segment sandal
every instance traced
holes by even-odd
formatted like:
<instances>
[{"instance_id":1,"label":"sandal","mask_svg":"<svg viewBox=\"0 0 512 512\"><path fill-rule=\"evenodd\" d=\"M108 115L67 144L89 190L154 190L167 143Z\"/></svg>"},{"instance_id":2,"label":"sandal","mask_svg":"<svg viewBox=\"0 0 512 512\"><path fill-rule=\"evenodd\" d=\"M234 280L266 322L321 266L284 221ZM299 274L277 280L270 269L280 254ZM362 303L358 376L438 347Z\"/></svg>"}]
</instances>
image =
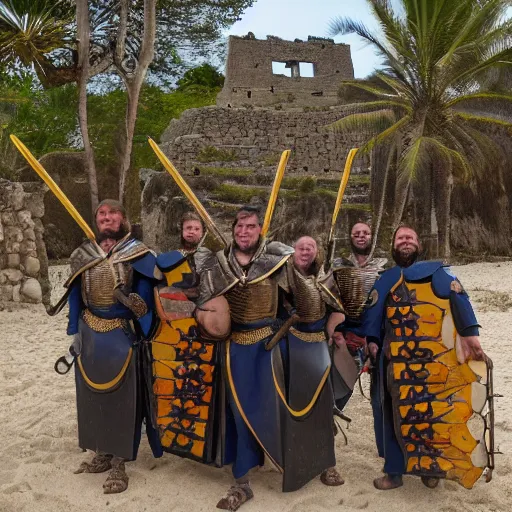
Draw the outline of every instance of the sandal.
<instances>
[{"instance_id":1,"label":"sandal","mask_svg":"<svg viewBox=\"0 0 512 512\"><path fill-rule=\"evenodd\" d=\"M254 495L248 483L234 485L228 490L227 495L218 502L217 507L218 509L227 510L232 512L238 510L240 506L249 500L253 498Z\"/></svg>"},{"instance_id":2,"label":"sandal","mask_svg":"<svg viewBox=\"0 0 512 512\"><path fill-rule=\"evenodd\" d=\"M329 468L321 473L320 478L321 482L325 485L330 486L339 486L344 484L344 480L339 473L335 467L331 467L333 468Z\"/></svg>"},{"instance_id":3,"label":"sandal","mask_svg":"<svg viewBox=\"0 0 512 512\"><path fill-rule=\"evenodd\" d=\"M113 494L120 493L126 490L128 486L129 477L127 475L125 471L125 466L124 462L120 462L120 463L112 467L112 468L107 479L103 485L104 494Z\"/></svg>"},{"instance_id":4,"label":"sandal","mask_svg":"<svg viewBox=\"0 0 512 512\"><path fill-rule=\"evenodd\" d=\"M82 462L79 467L73 474L90 473L102 473L111 469L112 468L111 461L113 456L109 454L104 454L96 453L93 458L90 462Z\"/></svg>"},{"instance_id":5,"label":"sandal","mask_svg":"<svg viewBox=\"0 0 512 512\"><path fill-rule=\"evenodd\" d=\"M379 490L389 490L397 488L403 485L402 475L385 475L385 476L374 479L373 483L375 488Z\"/></svg>"},{"instance_id":6,"label":"sandal","mask_svg":"<svg viewBox=\"0 0 512 512\"><path fill-rule=\"evenodd\" d=\"M427 487L431 489L433 489L437 487L440 479L437 477L433 477L421 476L421 480L423 484Z\"/></svg>"}]
</instances>

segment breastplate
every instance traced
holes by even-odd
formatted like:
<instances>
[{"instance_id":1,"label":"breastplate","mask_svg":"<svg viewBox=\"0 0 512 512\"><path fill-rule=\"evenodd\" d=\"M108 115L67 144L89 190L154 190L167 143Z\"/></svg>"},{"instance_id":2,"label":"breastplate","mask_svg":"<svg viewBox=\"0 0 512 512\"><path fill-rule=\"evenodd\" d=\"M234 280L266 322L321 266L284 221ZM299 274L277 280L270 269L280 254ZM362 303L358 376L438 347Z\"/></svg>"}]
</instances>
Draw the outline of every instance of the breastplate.
<instances>
[{"instance_id":1,"label":"breastplate","mask_svg":"<svg viewBox=\"0 0 512 512\"><path fill-rule=\"evenodd\" d=\"M378 270L374 268L364 268L347 267L337 269L333 272L338 286L340 297L344 307L347 317L355 320L359 320L363 311L368 295L374 284L378 276Z\"/></svg>"},{"instance_id":2,"label":"breastplate","mask_svg":"<svg viewBox=\"0 0 512 512\"><path fill-rule=\"evenodd\" d=\"M319 320L325 316L326 312L326 308L320 292L316 285L314 276L304 276L295 270L293 273L293 280L291 284L294 297L296 312L300 317L300 322L313 322Z\"/></svg>"},{"instance_id":3,"label":"breastplate","mask_svg":"<svg viewBox=\"0 0 512 512\"><path fill-rule=\"evenodd\" d=\"M113 294L116 284L121 283L121 290L127 295L131 292L133 281L133 269L129 263L112 263L108 260L104 260L93 267L85 271L82 275L81 289L83 302L86 306L98 309L103 309L108 308L117 302Z\"/></svg>"},{"instance_id":4,"label":"breastplate","mask_svg":"<svg viewBox=\"0 0 512 512\"><path fill-rule=\"evenodd\" d=\"M277 313L278 293L277 281L269 278L254 284L238 284L226 293L226 297L230 307L232 321L236 323L250 323L267 318L275 318Z\"/></svg>"}]
</instances>

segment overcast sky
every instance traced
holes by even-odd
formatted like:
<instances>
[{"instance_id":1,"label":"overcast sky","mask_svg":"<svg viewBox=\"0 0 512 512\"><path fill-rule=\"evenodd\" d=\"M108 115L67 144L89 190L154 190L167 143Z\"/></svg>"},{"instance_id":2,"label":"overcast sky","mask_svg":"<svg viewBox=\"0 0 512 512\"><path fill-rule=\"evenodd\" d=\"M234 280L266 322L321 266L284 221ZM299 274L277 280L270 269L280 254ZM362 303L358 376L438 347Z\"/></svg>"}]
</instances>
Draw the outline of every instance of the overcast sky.
<instances>
[{"instance_id":1,"label":"overcast sky","mask_svg":"<svg viewBox=\"0 0 512 512\"><path fill-rule=\"evenodd\" d=\"M329 37L329 24L335 17L348 17L363 22L367 27L377 29L376 24L373 20L365 0L256 0L253 6L246 10L241 20L232 26L227 34L234 35L244 35L252 31L258 39L265 39L267 35L273 35L286 40L302 39L307 40L308 35L323 37ZM371 48L367 46L355 35L334 37L336 43L342 42L350 45L355 77L365 77L379 66L379 60Z\"/></svg>"}]
</instances>

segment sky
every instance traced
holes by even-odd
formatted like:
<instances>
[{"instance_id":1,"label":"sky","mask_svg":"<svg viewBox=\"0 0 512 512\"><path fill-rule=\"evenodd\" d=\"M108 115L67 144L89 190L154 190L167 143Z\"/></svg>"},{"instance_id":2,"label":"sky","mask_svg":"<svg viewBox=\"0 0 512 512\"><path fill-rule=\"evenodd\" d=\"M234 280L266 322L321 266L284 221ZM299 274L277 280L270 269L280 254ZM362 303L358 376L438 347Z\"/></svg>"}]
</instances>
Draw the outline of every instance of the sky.
<instances>
[{"instance_id":1,"label":"sky","mask_svg":"<svg viewBox=\"0 0 512 512\"><path fill-rule=\"evenodd\" d=\"M226 34L231 35L246 35L249 31L254 33L257 39L266 39L266 35L273 35L286 40L302 39L306 41L308 36L329 37L329 23L336 17L346 17L363 22L368 28L376 30L377 26L371 15L365 0L256 0L253 6L245 11L240 22L235 23ZM373 49L367 46L355 35L334 36L335 43L344 43L350 45L355 77L364 78L379 66L380 60L374 53Z\"/></svg>"}]
</instances>

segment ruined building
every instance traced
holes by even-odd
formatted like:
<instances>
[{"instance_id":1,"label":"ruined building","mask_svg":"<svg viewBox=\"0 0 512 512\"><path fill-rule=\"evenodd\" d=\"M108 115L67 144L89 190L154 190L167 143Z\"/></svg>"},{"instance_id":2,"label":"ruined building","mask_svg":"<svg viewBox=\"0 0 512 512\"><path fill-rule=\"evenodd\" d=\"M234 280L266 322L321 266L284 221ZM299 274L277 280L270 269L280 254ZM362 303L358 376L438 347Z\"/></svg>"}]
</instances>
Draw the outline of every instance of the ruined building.
<instances>
[{"instance_id":1,"label":"ruined building","mask_svg":"<svg viewBox=\"0 0 512 512\"><path fill-rule=\"evenodd\" d=\"M266 40L256 40L251 35L243 37L230 36L226 70L226 78L224 87L217 99L218 106L237 107L249 106L266 107L279 104L291 106L330 106L338 104L337 92L341 80L354 78L349 45L335 43L330 39L309 37L307 42L298 40L294 42L282 40L269 35Z\"/></svg>"}]
</instances>

